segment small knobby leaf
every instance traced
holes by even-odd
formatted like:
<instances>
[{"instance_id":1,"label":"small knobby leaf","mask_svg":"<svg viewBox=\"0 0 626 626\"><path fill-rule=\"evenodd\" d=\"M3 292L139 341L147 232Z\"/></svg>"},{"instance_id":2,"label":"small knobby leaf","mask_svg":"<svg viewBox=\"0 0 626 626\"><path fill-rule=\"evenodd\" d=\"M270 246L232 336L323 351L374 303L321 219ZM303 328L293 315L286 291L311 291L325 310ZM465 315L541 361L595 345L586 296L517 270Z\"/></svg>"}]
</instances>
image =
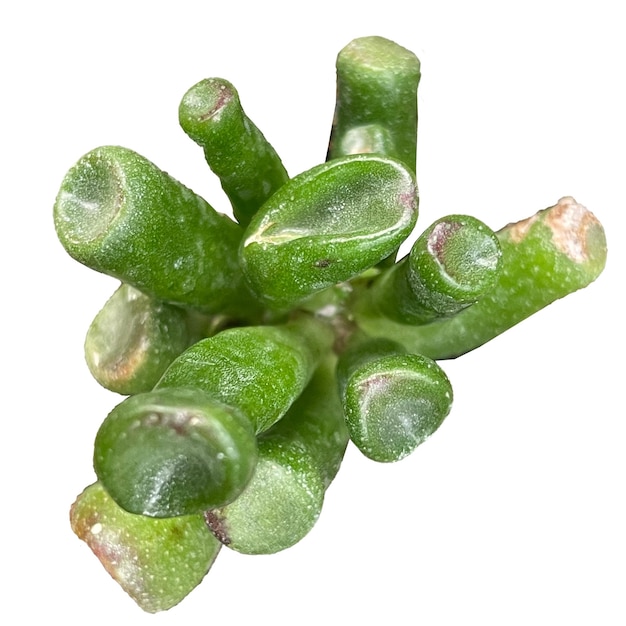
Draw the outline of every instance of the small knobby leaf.
<instances>
[{"instance_id":1,"label":"small knobby leaf","mask_svg":"<svg viewBox=\"0 0 626 626\"><path fill-rule=\"evenodd\" d=\"M149 297L128 285L122 284L105 304L93 321L88 330L85 342L85 359L92 375L105 388L123 395L145 392L152 389L170 363L192 342L187 312L180 308Z\"/></svg>"},{"instance_id":2,"label":"small knobby leaf","mask_svg":"<svg viewBox=\"0 0 626 626\"><path fill-rule=\"evenodd\" d=\"M385 270L373 286L371 292L376 308L384 315L398 322L412 324L422 324L453 315L471 305L491 291L501 269L501 249L496 234L478 219L465 215L451 215L438 220L422 233L414 243L409 254L395 265Z\"/></svg>"},{"instance_id":3,"label":"small knobby leaf","mask_svg":"<svg viewBox=\"0 0 626 626\"><path fill-rule=\"evenodd\" d=\"M452 387L445 373L434 361L421 355L408 353L399 343L383 338L369 338L363 335L355 338L339 359L337 369L337 383L351 440L370 459L381 462L393 462L404 458L429 437L441 424L450 411L453 398Z\"/></svg>"}]
</instances>

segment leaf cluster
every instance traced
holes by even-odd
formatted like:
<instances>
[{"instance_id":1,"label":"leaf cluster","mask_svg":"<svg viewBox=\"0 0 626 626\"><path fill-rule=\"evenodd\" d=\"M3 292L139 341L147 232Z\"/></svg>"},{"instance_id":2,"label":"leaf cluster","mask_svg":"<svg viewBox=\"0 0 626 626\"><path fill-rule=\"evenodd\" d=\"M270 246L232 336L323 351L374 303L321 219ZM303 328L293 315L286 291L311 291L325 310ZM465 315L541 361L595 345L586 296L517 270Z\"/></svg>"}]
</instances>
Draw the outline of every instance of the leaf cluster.
<instances>
[{"instance_id":1,"label":"leaf cluster","mask_svg":"<svg viewBox=\"0 0 626 626\"><path fill-rule=\"evenodd\" d=\"M199 147L230 201L235 219L220 214L205 200L132 149L106 145L84 155L64 177L53 209L57 235L68 253L82 264L120 279L120 285L89 327L85 344L86 360L95 379L109 390L129 396L112 409L96 435L94 457L97 482L86 489L71 508L72 530L92 548L107 570L145 611L156 612L177 604L202 580L223 545L246 554L273 553L290 547L308 533L320 515L325 493L337 473L349 441L374 462L395 462L410 454L438 429L452 408L452 386L438 361L467 353L555 300L591 283L605 267L606 243L598 220L573 198L563 198L554 206L496 232L473 216L454 213L441 218L418 234L408 254L397 260L398 249L414 232L418 216L418 192L415 175L420 64L413 52L378 36L351 41L338 55L336 108L325 162L290 178L275 150L244 111L234 86L221 78L203 79L183 96L179 109L180 126ZM173 569L177 585L168 584Z\"/></svg>"}]
</instances>

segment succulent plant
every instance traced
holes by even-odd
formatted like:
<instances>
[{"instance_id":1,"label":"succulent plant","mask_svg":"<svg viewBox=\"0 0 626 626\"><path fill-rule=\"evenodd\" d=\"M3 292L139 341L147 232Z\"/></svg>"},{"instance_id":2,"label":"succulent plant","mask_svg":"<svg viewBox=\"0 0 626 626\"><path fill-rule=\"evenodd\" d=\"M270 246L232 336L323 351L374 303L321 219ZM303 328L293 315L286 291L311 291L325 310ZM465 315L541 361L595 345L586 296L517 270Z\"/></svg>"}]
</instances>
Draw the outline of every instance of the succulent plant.
<instances>
[{"instance_id":1,"label":"succulent plant","mask_svg":"<svg viewBox=\"0 0 626 626\"><path fill-rule=\"evenodd\" d=\"M475 349L552 302L590 284L605 268L606 244L603 228L593 214L569 196L530 217L496 230L470 215L450 213L416 234L410 252L398 260L398 250L412 235L419 215L416 175L418 60L408 49L381 37L364 37L351 42L338 54L336 103L326 161L290 178L276 151L245 113L234 85L218 77L201 80L184 94L178 112L180 126L199 147L231 203L233 218L216 212L209 203L136 152L117 146L98 147L79 159L63 179L53 210L58 239L75 260L122 281L86 332L85 355L94 378L107 389L126 396L106 417L95 438L94 466L98 480L79 495L70 512L72 528L141 608L152 613L173 607L201 582L222 545L246 554L267 554L290 548L312 529L350 441L366 456L378 462L396 462L410 454L436 432L452 408L453 390L441 362Z\"/></svg>"}]
</instances>

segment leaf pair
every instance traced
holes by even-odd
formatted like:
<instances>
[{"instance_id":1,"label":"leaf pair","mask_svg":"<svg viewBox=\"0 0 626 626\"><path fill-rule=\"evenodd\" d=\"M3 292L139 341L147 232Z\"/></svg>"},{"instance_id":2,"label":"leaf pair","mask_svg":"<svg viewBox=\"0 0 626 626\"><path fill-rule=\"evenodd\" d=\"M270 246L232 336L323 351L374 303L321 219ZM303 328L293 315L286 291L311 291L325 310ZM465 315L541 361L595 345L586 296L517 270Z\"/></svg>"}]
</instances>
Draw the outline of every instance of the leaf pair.
<instances>
[{"instance_id":1,"label":"leaf pair","mask_svg":"<svg viewBox=\"0 0 626 626\"><path fill-rule=\"evenodd\" d=\"M102 147L83 157L66 175L55 205L55 223L61 241L72 256L90 267L113 276L160 300L212 312L249 316L254 309L243 275L260 303L272 309L286 310L317 291L354 277L393 253L411 232L417 217L417 191L413 175L399 162L389 158L369 155L346 156L316 167L285 183L265 202L244 233L237 224L215 212L209 204L136 153L120 147Z\"/></svg>"}]
</instances>

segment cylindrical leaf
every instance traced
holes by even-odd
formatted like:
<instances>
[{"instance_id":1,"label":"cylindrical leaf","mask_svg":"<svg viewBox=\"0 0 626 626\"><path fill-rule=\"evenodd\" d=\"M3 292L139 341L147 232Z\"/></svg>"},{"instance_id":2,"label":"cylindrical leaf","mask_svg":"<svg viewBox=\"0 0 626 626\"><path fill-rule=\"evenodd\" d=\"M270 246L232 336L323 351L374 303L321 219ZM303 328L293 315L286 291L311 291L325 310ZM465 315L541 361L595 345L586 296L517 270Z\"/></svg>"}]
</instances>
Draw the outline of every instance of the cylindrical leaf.
<instances>
[{"instance_id":1,"label":"cylindrical leaf","mask_svg":"<svg viewBox=\"0 0 626 626\"><path fill-rule=\"evenodd\" d=\"M73 532L88 545L106 570L144 611L151 613L167 610L177 604L199 584L211 567L222 545L207 527L202 514L164 519L157 519L129 513L118 506L99 482L85 488L71 507L70 520Z\"/></svg>"},{"instance_id":2,"label":"cylindrical leaf","mask_svg":"<svg viewBox=\"0 0 626 626\"><path fill-rule=\"evenodd\" d=\"M194 338L187 311L145 295L128 285L122 284L109 299L90 325L85 342L85 356L89 369L96 380L107 389L125 395L151 391L170 363L188 347Z\"/></svg>"},{"instance_id":3,"label":"cylindrical leaf","mask_svg":"<svg viewBox=\"0 0 626 626\"><path fill-rule=\"evenodd\" d=\"M497 234L502 250L502 269L492 290L475 304L451 318L419 326L400 324L378 317L370 317L368 313L358 316L359 325L371 335L390 337L403 344L409 351L424 354L434 359L454 358L482 345L556 300L587 286L601 274L606 262L607 250L604 229L595 216L571 197L564 197L554 206L541 211L529 218L502 228Z\"/></svg>"},{"instance_id":4,"label":"cylindrical leaf","mask_svg":"<svg viewBox=\"0 0 626 626\"><path fill-rule=\"evenodd\" d=\"M100 481L118 504L128 512L157 517L168 517L193 514L228 503L239 495L252 475L257 457L256 442L249 420L236 409L217 401L201 390L186 388L166 388L129 397L111 411L98 431L95 443L94 468Z\"/></svg>"},{"instance_id":5,"label":"cylindrical leaf","mask_svg":"<svg viewBox=\"0 0 626 626\"><path fill-rule=\"evenodd\" d=\"M379 462L394 462L406 457L436 431L450 411L453 398L452 387L443 370L431 359L417 354L408 354L400 345L385 339L372 339L359 342L342 354L338 369L338 382L347 425L353 442L366 457Z\"/></svg>"},{"instance_id":6,"label":"cylindrical leaf","mask_svg":"<svg viewBox=\"0 0 626 626\"><path fill-rule=\"evenodd\" d=\"M333 373L335 359L328 359L316 372L309 385L284 418L259 438L259 460L253 477L241 496L227 506L206 512L207 522L218 538L233 550L249 554L265 554L274 553L292 546L309 532L319 517L326 489L337 473L348 442L348 435Z\"/></svg>"},{"instance_id":7,"label":"cylindrical leaf","mask_svg":"<svg viewBox=\"0 0 626 626\"><path fill-rule=\"evenodd\" d=\"M219 214L205 201L143 157L123 147L105 146L89 152L72 167L64 178L54 206L55 225L59 239L72 257L95 270L114 276L146 293L164 301L201 308L211 312L246 312L251 301L237 262L237 251L242 234L241 228L227 216Z\"/></svg>"},{"instance_id":8,"label":"cylindrical leaf","mask_svg":"<svg viewBox=\"0 0 626 626\"><path fill-rule=\"evenodd\" d=\"M236 500L224 507L205 512L206 523L221 542L231 549L244 554L272 554L293 546L311 530L319 517L323 504L325 490L318 464L305 447L298 442L288 441L272 438L259 441L259 457L255 473L248 486Z\"/></svg>"},{"instance_id":9,"label":"cylindrical leaf","mask_svg":"<svg viewBox=\"0 0 626 626\"><path fill-rule=\"evenodd\" d=\"M337 88L336 105L329 147L329 158L364 152L378 152L402 161L415 173L416 166L417 118L417 91L420 78L420 62L412 52L383 37L369 36L356 39L343 48L338 55L336 64L337 74ZM377 134L377 140L372 142L372 124L383 130ZM358 146L365 143L366 150ZM364 141L368 134L370 141Z\"/></svg>"},{"instance_id":10,"label":"cylindrical leaf","mask_svg":"<svg viewBox=\"0 0 626 626\"><path fill-rule=\"evenodd\" d=\"M438 220L419 236L406 257L390 268L386 269L372 287L371 297L376 308L389 318L403 323L420 324L453 315L473 304L490 291L494 285L501 267L501 250L496 234L479 220L470 216L460 215L451 215Z\"/></svg>"},{"instance_id":11,"label":"cylindrical leaf","mask_svg":"<svg viewBox=\"0 0 626 626\"><path fill-rule=\"evenodd\" d=\"M282 417L293 402L303 391L323 354L330 348L333 338L330 328L323 322L310 318L303 318L298 321L276 326L254 326L226 329L214 336L197 342L178 357L168 368L156 387L197 387L226 404L239 408L250 421L256 433L266 430Z\"/></svg>"},{"instance_id":12,"label":"cylindrical leaf","mask_svg":"<svg viewBox=\"0 0 626 626\"><path fill-rule=\"evenodd\" d=\"M246 115L242 109L237 91L230 82L219 78L210 78L201 81L188 90L184 96L179 107L179 121L185 132L204 149L205 158L212 171L219 177L223 188L231 202L234 214L240 224L246 225L266 199L288 180L288 175L278 155L260 131Z\"/></svg>"}]
</instances>

